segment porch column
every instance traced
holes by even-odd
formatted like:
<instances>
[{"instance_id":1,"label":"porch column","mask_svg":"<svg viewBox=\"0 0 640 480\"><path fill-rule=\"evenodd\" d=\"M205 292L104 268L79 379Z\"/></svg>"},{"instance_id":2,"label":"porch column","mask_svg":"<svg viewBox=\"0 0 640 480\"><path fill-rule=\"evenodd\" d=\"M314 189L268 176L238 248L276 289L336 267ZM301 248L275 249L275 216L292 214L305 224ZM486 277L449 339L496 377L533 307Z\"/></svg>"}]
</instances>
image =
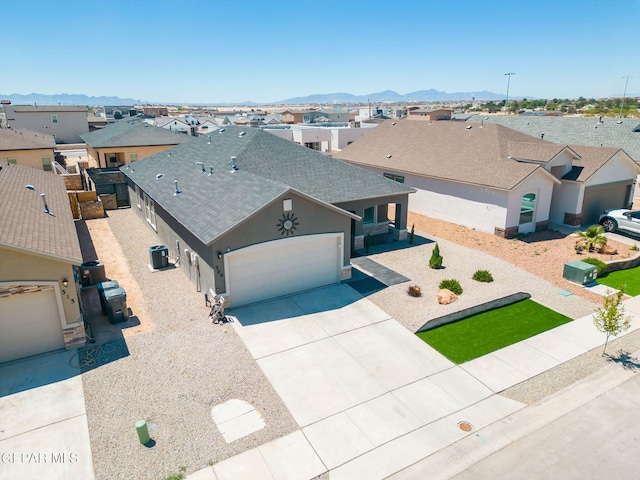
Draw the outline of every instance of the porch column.
<instances>
[{"instance_id":1,"label":"porch column","mask_svg":"<svg viewBox=\"0 0 640 480\"><path fill-rule=\"evenodd\" d=\"M395 226L393 229L393 236L394 240L405 240L407 237L407 208L403 203L397 202L395 205Z\"/></svg>"}]
</instances>

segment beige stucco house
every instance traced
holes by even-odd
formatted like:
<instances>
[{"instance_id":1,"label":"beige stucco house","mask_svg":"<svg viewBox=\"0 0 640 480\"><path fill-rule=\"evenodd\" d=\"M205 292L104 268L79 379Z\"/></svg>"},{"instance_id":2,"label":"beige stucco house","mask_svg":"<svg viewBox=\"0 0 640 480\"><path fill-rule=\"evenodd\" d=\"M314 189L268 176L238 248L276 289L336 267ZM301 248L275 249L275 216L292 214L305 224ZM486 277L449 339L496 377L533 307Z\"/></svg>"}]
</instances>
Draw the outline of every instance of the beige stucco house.
<instances>
[{"instance_id":1,"label":"beige stucco house","mask_svg":"<svg viewBox=\"0 0 640 480\"><path fill-rule=\"evenodd\" d=\"M0 129L0 162L21 165L47 171L53 171L54 150L56 146L55 140L52 136L29 130Z\"/></svg>"},{"instance_id":2,"label":"beige stucco house","mask_svg":"<svg viewBox=\"0 0 640 480\"><path fill-rule=\"evenodd\" d=\"M0 363L64 348L71 349L85 344L84 325L80 309L79 288L75 280L74 268L82 264L82 258L79 243L63 179L59 176L23 166L0 163L0 297Z\"/></svg>"},{"instance_id":3,"label":"beige stucco house","mask_svg":"<svg viewBox=\"0 0 640 480\"><path fill-rule=\"evenodd\" d=\"M86 106L49 106L13 105L7 101L3 103L7 124L13 129L27 129L54 136L57 143L76 143L81 142L80 135L89 131L88 116L88 110Z\"/></svg>"},{"instance_id":4,"label":"beige stucco house","mask_svg":"<svg viewBox=\"0 0 640 480\"><path fill-rule=\"evenodd\" d=\"M597 223L599 214L606 208L627 208L632 201L634 181L640 168L622 149L603 147L580 147L551 143L496 124L473 124L453 122L417 122L404 119L397 121L387 121L334 156L350 163L361 166L417 189L409 204L410 211L506 237L548 228L549 223L576 225Z\"/></svg>"},{"instance_id":5,"label":"beige stucco house","mask_svg":"<svg viewBox=\"0 0 640 480\"><path fill-rule=\"evenodd\" d=\"M98 168L117 167L128 164L174 147L193 138L183 134L150 125L144 122L132 121L122 121L109 125L103 129L82 135L82 140L86 142L90 168Z\"/></svg>"}]
</instances>

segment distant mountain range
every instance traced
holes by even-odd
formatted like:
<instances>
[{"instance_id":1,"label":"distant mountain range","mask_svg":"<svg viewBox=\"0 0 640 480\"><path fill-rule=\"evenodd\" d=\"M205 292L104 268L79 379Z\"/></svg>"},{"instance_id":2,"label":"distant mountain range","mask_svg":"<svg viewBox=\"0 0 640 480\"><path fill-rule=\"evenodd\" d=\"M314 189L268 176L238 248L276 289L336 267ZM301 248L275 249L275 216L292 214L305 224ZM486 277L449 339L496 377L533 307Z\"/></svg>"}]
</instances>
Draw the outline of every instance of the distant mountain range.
<instances>
[{"instance_id":1,"label":"distant mountain range","mask_svg":"<svg viewBox=\"0 0 640 480\"><path fill-rule=\"evenodd\" d=\"M446 101L470 101L474 98L479 101L484 100L505 100L505 95L486 91L466 92L461 92L449 93L432 89L412 92L403 95L391 90L363 95L356 95L345 93L318 94L302 97L297 97L275 102L277 104L308 104L353 103L380 102L423 102Z\"/></svg>"},{"instance_id":2,"label":"distant mountain range","mask_svg":"<svg viewBox=\"0 0 640 480\"><path fill-rule=\"evenodd\" d=\"M303 97L297 97L268 103L272 104L334 104L378 102L403 102L407 103L429 101L469 101L473 98L479 101L484 100L504 100L504 95L486 91L474 92L460 92L450 93L432 89L413 92L403 95L391 90L363 95L355 95L348 93L315 94ZM22 105L85 105L89 106L100 105L138 105L142 103L163 104L163 102L151 102L113 96L89 96L82 94L46 94L32 93L27 95L15 94L0 94L0 99L9 99L13 104ZM237 105L256 106L261 104L251 101L226 103L204 103L201 105ZM166 102L170 104L181 104L172 102Z\"/></svg>"},{"instance_id":3,"label":"distant mountain range","mask_svg":"<svg viewBox=\"0 0 640 480\"><path fill-rule=\"evenodd\" d=\"M32 105L36 104L43 105L84 105L88 106L101 105L135 105L140 103L140 100L136 100L129 98L124 98L108 96L89 96L82 94L54 94L50 95L33 93L27 95L15 94L8 95L4 94L0 94L0 99L4 100L8 98L13 104L20 105Z\"/></svg>"}]
</instances>

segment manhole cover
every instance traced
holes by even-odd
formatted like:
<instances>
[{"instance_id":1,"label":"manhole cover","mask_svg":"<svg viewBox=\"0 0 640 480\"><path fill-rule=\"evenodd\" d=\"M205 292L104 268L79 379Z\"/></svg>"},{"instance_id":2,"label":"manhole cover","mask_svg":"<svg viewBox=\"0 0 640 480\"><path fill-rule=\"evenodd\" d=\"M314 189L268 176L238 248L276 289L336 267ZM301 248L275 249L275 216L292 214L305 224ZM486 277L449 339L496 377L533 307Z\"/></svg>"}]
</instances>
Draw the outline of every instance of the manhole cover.
<instances>
[{"instance_id":1,"label":"manhole cover","mask_svg":"<svg viewBox=\"0 0 640 480\"><path fill-rule=\"evenodd\" d=\"M460 429L466 432L469 432L473 430L473 426L468 422L464 421L460 422L459 421L458 425Z\"/></svg>"}]
</instances>

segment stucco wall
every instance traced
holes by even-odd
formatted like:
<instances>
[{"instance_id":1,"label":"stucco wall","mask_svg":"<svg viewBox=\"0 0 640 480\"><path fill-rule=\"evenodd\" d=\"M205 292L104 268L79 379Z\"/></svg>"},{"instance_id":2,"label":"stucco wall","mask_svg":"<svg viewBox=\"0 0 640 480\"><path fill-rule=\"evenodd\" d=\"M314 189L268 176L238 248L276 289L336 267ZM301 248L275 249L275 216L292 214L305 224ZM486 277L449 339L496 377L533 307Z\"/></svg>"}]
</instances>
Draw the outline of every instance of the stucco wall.
<instances>
[{"instance_id":1,"label":"stucco wall","mask_svg":"<svg viewBox=\"0 0 640 480\"><path fill-rule=\"evenodd\" d=\"M590 177L585 183L586 187L626 181L630 183L634 182L638 173L637 171L630 162L626 161L621 157L622 153L618 153L615 157L611 159Z\"/></svg>"},{"instance_id":2,"label":"stucco wall","mask_svg":"<svg viewBox=\"0 0 640 480\"><path fill-rule=\"evenodd\" d=\"M61 296L65 317L66 324L63 328L80 322L80 312L78 299L74 281L73 269L71 264L40 256L32 255L16 250L4 248L0 248L0 281L4 282L23 281L53 281L58 282L60 292L65 291ZM64 277L70 282L66 289L62 284Z\"/></svg>"},{"instance_id":3,"label":"stucco wall","mask_svg":"<svg viewBox=\"0 0 640 480\"><path fill-rule=\"evenodd\" d=\"M405 185L418 189L416 193L409 195L409 211L435 218L441 219L494 234L494 227L504 228L508 201L508 192L464 184L459 184L407 174L390 169L384 170L372 168L366 168L381 175L388 173L403 176Z\"/></svg>"},{"instance_id":4,"label":"stucco wall","mask_svg":"<svg viewBox=\"0 0 640 480\"><path fill-rule=\"evenodd\" d=\"M53 111L33 112L14 112L11 106L7 105L5 108L7 112L7 119L12 128L17 129L26 129L43 133L55 136L58 143L78 143L82 142L80 135L89 132L87 112L57 112ZM57 115L57 123L52 122L52 114Z\"/></svg>"},{"instance_id":5,"label":"stucco wall","mask_svg":"<svg viewBox=\"0 0 640 480\"><path fill-rule=\"evenodd\" d=\"M536 194L536 200L534 214L534 221L533 232L535 229L535 223L548 222L553 191L554 181L542 172L536 172L528 177L520 184L510 192L506 222L506 228L519 226L520 210L523 195L530 193Z\"/></svg>"},{"instance_id":6,"label":"stucco wall","mask_svg":"<svg viewBox=\"0 0 640 480\"><path fill-rule=\"evenodd\" d=\"M581 203L578 202L582 197L581 191L583 186L577 182L563 181L561 185L554 185L553 194L549 217L550 221L556 224L563 224L565 220L565 213L574 214L579 214L581 211Z\"/></svg>"},{"instance_id":7,"label":"stucco wall","mask_svg":"<svg viewBox=\"0 0 640 480\"><path fill-rule=\"evenodd\" d=\"M356 140L366 133L373 130L368 129L358 128L336 128L331 130L332 134L331 141L331 146L332 150L340 150L346 147L350 143Z\"/></svg>"},{"instance_id":8,"label":"stucco wall","mask_svg":"<svg viewBox=\"0 0 640 480\"><path fill-rule=\"evenodd\" d=\"M3 163L7 163L10 158L16 159L16 164L43 170L42 161L42 157L48 157L53 163L54 159L54 148L48 149L18 150L4 151L0 152L0 158Z\"/></svg>"},{"instance_id":9,"label":"stucco wall","mask_svg":"<svg viewBox=\"0 0 640 480\"><path fill-rule=\"evenodd\" d=\"M131 163L130 158L130 154L137 154L139 160L174 147L176 145L143 146L121 147L104 148L94 149L87 145L87 152L90 163L90 167L94 166L100 168L116 166L116 163L108 163L109 153L124 153L124 160L123 164L127 164Z\"/></svg>"}]
</instances>

